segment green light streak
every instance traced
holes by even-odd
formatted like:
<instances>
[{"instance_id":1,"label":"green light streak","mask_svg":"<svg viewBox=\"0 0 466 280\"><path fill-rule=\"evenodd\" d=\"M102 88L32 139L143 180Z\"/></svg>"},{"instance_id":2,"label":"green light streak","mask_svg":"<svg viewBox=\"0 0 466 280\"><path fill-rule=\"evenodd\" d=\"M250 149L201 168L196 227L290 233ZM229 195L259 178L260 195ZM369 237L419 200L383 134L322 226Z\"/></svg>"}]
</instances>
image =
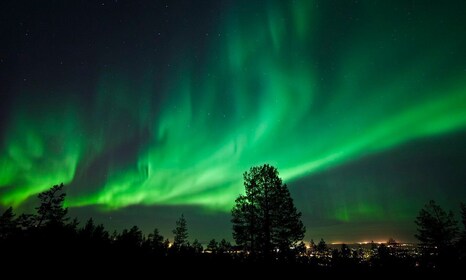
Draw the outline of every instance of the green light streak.
<instances>
[{"instance_id":1,"label":"green light streak","mask_svg":"<svg viewBox=\"0 0 466 280\"><path fill-rule=\"evenodd\" d=\"M27 112L19 111L15 119L14 124L9 130L5 140L7 148L0 159L0 187L15 186L8 188L7 192L0 198L0 202L4 205L17 205L29 197L49 188L58 181L68 184L73 180L81 151L80 133L77 118L72 110L66 109L54 116L47 114L32 116Z\"/></svg>"},{"instance_id":2,"label":"green light streak","mask_svg":"<svg viewBox=\"0 0 466 280\"><path fill-rule=\"evenodd\" d=\"M242 190L242 173L251 166L267 162L277 166L286 182L353 161L364 156L392 149L411 141L463 130L466 126L466 80L458 71L459 65L454 56L446 58L442 55L444 50L460 51L466 44L452 35L441 42L423 43L429 35L429 29L419 22L408 35L422 42L418 45L407 46L407 40L396 41L386 34L393 28L368 15L346 32L342 26L323 26L322 20L329 14L317 9L312 1L283 2L273 1L248 7L233 6L219 27L212 27L211 34L222 34L221 39L212 40L206 48L211 57L199 65L190 58L189 46L178 46L173 58L182 62L165 82L148 75L136 84L129 71L114 70L103 73L89 108L69 101L57 112L53 103L29 110L14 109L0 156L0 201L2 205L19 204L31 196L60 182L79 190L76 180L96 176L93 163L105 158L99 165L104 180L85 192L77 191L66 199L69 206L101 205L106 209L116 209L134 204L157 205L198 205L217 211L229 211L235 198ZM334 210L333 216L345 222L358 216L378 216L383 210L375 204L353 203ZM342 37L334 46L319 45L325 38L322 28L337 29ZM119 159L130 139L143 139L128 160ZM330 48L326 65L317 65L320 58L319 48ZM152 70L160 66L151 64L140 66ZM373 25L382 29L373 32ZM407 26L399 23L399 30ZM24 108L20 101L16 107ZM412 56L405 55L406 48Z\"/></svg>"}]
</instances>

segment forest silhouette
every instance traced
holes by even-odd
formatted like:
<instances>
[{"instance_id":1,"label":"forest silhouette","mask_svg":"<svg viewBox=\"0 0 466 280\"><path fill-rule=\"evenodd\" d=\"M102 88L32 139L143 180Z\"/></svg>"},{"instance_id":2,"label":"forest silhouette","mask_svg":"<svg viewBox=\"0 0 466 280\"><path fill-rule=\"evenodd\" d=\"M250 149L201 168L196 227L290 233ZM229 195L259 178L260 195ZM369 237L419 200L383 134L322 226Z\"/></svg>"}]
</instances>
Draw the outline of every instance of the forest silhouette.
<instances>
[{"instance_id":1,"label":"forest silhouette","mask_svg":"<svg viewBox=\"0 0 466 280\"><path fill-rule=\"evenodd\" d=\"M88 268L97 268L108 265L117 270L137 266L141 269L193 266L210 269L224 268L233 269L244 267L264 269L270 271L293 266L295 271L378 271L383 270L434 271L458 268L466 263L466 206L461 204L461 230L453 212L444 211L435 201L428 202L415 219L418 230L416 237L420 242L410 247L391 239L383 244L372 243L354 248L342 243L339 248L327 245L323 238L317 244L312 240L306 244L303 240L306 229L301 221L301 214L296 208L286 185L281 180L275 167L266 164L254 167L243 174L245 193L239 195L232 210L233 245L225 238L219 241L213 239L203 245L196 239L190 240L188 222L182 213L174 224L173 239L162 236L157 228L145 235L138 226L110 233L102 224L96 224L92 218L82 223L76 219L70 219L64 204L66 196L64 184L56 185L38 195L39 203L34 213L16 215L10 206L0 217L0 249L4 269L13 264L46 266L60 265L75 269L81 266Z\"/></svg>"}]
</instances>

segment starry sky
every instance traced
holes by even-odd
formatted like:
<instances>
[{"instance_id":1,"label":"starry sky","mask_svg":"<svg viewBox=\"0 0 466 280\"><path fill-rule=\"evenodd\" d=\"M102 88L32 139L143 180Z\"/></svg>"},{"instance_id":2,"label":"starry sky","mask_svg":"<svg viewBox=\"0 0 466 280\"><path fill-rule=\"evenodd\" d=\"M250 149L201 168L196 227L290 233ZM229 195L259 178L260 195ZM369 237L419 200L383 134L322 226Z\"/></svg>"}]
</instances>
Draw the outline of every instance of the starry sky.
<instances>
[{"instance_id":1,"label":"starry sky","mask_svg":"<svg viewBox=\"0 0 466 280\"><path fill-rule=\"evenodd\" d=\"M231 238L230 210L237 195L242 192L242 173L254 165L268 163L276 166L290 190L307 228L306 239L348 242L394 238L403 241L414 241L415 215L428 200L434 199L446 208L458 211L460 201L466 201L466 34L466 1L336 1L332 0L286 1L128 1L7 1L0 2L0 207L14 206L19 212L33 209L38 193L61 181L66 185L67 203L71 214L83 220L92 216L112 230L137 225L147 232L157 227L168 237L176 219L182 212L187 217L191 239Z\"/></svg>"}]
</instances>

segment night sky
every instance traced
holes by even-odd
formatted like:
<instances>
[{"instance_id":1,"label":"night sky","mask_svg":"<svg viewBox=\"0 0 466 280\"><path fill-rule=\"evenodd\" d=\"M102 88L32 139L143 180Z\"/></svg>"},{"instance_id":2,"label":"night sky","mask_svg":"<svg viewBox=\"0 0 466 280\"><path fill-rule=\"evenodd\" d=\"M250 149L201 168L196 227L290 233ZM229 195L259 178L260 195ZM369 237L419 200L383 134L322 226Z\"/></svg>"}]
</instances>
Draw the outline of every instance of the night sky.
<instances>
[{"instance_id":1,"label":"night sky","mask_svg":"<svg viewBox=\"0 0 466 280\"><path fill-rule=\"evenodd\" d=\"M18 212L34 210L37 194L60 182L65 183L70 214L84 220L92 216L112 230L138 225L146 232L158 226L167 237L181 213L186 215L191 239L231 238L230 210L237 195L243 191L242 173L254 165L268 163L277 167L281 176L288 185L307 228L306 240L325 238L328 242L396 239L413 242L417 211L432 198L448 209L458 212L459 202L466 200L466 1L250 1L115 1L0 1L0 207L14 206Z\"/></svg>"}]
</instances>

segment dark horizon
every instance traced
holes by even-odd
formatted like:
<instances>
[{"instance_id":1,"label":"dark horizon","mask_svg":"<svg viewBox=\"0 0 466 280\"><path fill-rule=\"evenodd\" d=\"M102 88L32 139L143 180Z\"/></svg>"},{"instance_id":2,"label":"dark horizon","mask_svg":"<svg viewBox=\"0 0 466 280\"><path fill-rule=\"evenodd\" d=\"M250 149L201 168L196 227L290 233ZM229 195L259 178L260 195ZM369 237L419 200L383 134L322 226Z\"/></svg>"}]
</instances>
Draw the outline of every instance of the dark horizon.
<instances>
[{"instance_id":1,"label":"dark horizon","mask_svg":"<svg viewBox=\"0 0 466 280\"><path fill-rule=\"evenodd\" d=\"M248 272L283 272L289 274L300 272L330 272L349 271L364 273L391 271L413 273L444 272L460 269L466 260L466 204L461 203L460 212L462 228L452 212L446 211L432 199L423 207L416 218L418 244L406 244L391 238L386 242L375 242L327 244L324 239L303 243L305 228L301 220L301 213L296 209L287 187L278 175L278 170L269 164L251 167L244 175L245 193L237 197L232 213L232 233L236 244L224 239L203 241L189 239L189 229L184 213L176 220L172 241L164 237L157 228L147 235L137 226L111 233L101 224L90 218L80 226L80 221L69 217L68 209L64 206L66 195L63 184L56 185L38 195L38 204L33 213L16 215L11 206L0 215L0 248L6 257L4 263L10 268L10 263L18 265L17 256L22 267L48 266L77 268L78 274L88 270L99 271L95 266L104 267L106 263L116 265L117 269L110 272L132 270L136 267L153 270L154 266L166 268L183 266L201 268L209 265L213 270L229 268L238 271L246 268ZM76 266L75 259L80 261L81 269Z\"/></svg>"}]
</instances>

